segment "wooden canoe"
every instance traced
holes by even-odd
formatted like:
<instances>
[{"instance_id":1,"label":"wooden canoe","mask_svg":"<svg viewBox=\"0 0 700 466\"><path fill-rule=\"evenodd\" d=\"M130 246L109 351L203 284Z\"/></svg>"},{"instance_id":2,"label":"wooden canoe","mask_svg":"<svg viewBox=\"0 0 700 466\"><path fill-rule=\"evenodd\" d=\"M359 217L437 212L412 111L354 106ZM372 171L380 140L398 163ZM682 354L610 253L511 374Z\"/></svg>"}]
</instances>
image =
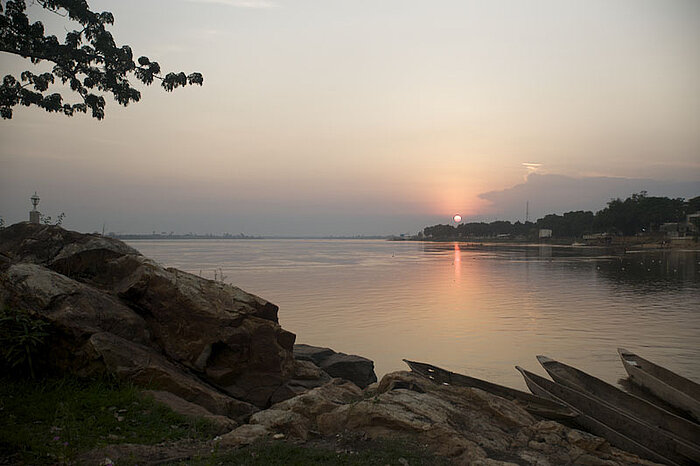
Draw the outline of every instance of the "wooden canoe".
<instances>
[{"instance_id":1,"label":"wooden canoe","mask_svg":"<svg viewBox=\"0 0 700 466\"><path fill-rule=\"evenodd\" d=\"M688 413L696 420L700 421L700 385L669 370L655 364L633 353L622 348L618 348L618 352L631 381L636 384L645 388L653 394L672 406Z\"/></svg>"},{"instance_id":2,"label":"wooden canoe","mask_svg":"<svg viewBox=\"0 0 700 466\"><path fill-rule=\"evenodd\" d=\"M652 428L621 411L582 392L554 382L516 366L517 370L522 374L529 389L535 394L552 400L568 406L579 414L575 422L587 431L606 439L613 445L617 447L653 461L671 465L695 464L684 456L677 453L674 446L667 443L665 437L657 435ZM637 429L636 438L631 438L624 433L631 428ZM646 438L641 441L637 438Z\"/></svg>"},{"instance_id":3,"label":"wooden canoe","mask_svg":"<svg viewBox=\"0 0 700 466\"><path fill-rule=\"evenodd\" d=\"M415 372L429 379L438 384L478 388L497 396L516 402L531 414L541 418L556 420L570 420L578 415L563 405L541 397L522 391L499 385L476 378L453 372L425 363L411 361L404 359L403 361Z\"/></svg>"},{"instance_id":4,"label":"wooden canoe","mask_svg":"<svg viewBox=\"0 0 700 466\"><path fill-rule=\"evenodd\" d=\"M660 429L660 434L667 436L676 447L676 451L690 460L700 463L700 425L675 415L633 395L627 393L601 380L575 368L549 358L545 356L537 356L538 360L555 382L590 395L596 398L602 403L606 403L645 423L651 427ZM634 438L634 431L627 436Z\"/></svg>"}]
</instances>

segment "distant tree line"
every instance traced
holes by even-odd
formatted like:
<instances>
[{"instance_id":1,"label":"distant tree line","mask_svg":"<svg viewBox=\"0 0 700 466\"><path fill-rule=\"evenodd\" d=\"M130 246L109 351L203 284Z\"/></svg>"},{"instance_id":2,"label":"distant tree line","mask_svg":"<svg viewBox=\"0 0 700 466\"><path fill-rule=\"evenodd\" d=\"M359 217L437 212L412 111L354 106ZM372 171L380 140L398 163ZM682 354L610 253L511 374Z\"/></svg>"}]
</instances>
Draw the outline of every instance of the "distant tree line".
<instances>
[{"instance_id":1,"label":"distant tree line","mask_svg":"<svg viewBox=\"0 0 700 466\"><path fill-rule=\"evenodd\" d=\"M601 233L630 236L647 232L657 231L662 224L673 222L684 222L687 215L700 211L700 196L690 199L647 196L647 192L643 191L624 200L612 199L605 208L595 213L588 211L575 211L567 212L562 215L548 214L535 222L503 221L462 223L456 226L441 224L427 227L418 236L435 239L455 239L504 236L511 237L536 238L540 229L551 229L554 237L579 238L586 234Z\"/></svg>"}]
</instances>

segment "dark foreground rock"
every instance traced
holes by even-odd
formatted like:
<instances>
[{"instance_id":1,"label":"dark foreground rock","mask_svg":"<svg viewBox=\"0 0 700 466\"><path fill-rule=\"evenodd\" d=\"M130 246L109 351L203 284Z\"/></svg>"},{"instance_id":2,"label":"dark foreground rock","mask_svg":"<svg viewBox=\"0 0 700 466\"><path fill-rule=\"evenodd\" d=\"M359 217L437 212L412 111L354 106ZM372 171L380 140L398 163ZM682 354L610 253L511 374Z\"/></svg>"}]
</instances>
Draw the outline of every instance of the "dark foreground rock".
<instances>
[{"instance_id":1,"label":"dark foreground rock","mask_svg":"<svg viewBox=\"0 0 700 466\"><path fill-rule=\"evenodd\" d=\"M214 414L197 404L189 402L167 391L157 390L148 390L143 392L148 396L151 396L154 400L167 406L173 411L179 414L195 419L205 419L215 426L218 432L222 434L229 432L237 426L235 421L228 417Z\"/></svg>"},{"instance_id":2,"label":"dark foreground rock","mask_svg":"<svg viewBox=\"0 0 700 466\"><path fill-rule=\"evenodd\" d=\"M302 344L296 344L294 347L294 357L298 360L311 362L317 366L332 377L342 378L351 381L361 388L365 388L371 384L377 381L373 361L360 356L336 352L329 348L318 347Z\"/></svg>"},{"instance_id":3,"label":"dark foreground rock","mask_svg":"<svg viewBox=\"0 0 700 466\"><path fill-rule=\"evenodd\" d=\"M155 383L186 400L200 404L213 413L243 418L258 409L269 406L275 393L277 402L286 395L278 390L293 378L297 367L292 354L295 335L281 328L277 318L277 306L238 288L159 265L116 239L68 231L56 226L32 224L24 222L0 230L0 305L31 311L52 324L51 349L41 356L46 370L90 375L107 372L143 384Z\"/></svg>"}]
</instances>

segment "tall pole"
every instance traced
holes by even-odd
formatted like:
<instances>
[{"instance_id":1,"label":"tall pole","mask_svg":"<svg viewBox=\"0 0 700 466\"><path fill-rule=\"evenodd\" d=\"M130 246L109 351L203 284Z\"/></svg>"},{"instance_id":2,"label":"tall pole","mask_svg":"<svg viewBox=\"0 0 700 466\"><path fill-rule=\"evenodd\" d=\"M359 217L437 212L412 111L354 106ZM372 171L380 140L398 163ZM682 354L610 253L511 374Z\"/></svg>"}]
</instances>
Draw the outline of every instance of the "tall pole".
<instances>
[{"instance_id":1,"label":"tall pole","mask_svg":"<svg viewBox=\"0 0 700 466\"><path fill-rule=\"evenodd\" d=\"M529 201L526 201L526 213L525 222L527 223L529 220Z\"/></svg>"}]
</instances>

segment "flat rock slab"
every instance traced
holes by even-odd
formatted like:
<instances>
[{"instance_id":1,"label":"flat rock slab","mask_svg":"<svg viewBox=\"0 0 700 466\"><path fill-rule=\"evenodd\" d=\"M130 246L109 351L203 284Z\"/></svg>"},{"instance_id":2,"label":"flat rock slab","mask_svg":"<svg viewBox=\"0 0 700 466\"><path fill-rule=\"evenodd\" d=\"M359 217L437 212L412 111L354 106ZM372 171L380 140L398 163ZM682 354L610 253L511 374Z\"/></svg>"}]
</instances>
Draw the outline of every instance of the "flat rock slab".
<instances>
[{"instance_id":1,"label":"flat rock slab","mask_svg":"<svg viewBox=\"0 0 700 466\"><path fill-rule=\"evenodd\" d=\"M374 371L374 362L361 356L336 352L329 348L312 346L303 344L294 344L294 355L295 359L303 361L310 361L320 368L330 376L336 378L342 378L351 381L361 388L365 388L378 380Z\"/></svg>"},{"instance_id":2,"label":"flat rock slab","mask_svg":"<svg viewBox=\"0 0 700 466\"><path fill-rule=\"evenodd\" d=\"M319 366L323 360L336 353L336 352L329 348L319 347L303 344L295 344L293 348L293 354L295 359L305 361L309 361Z\"/></svg>"}]
</instances>

